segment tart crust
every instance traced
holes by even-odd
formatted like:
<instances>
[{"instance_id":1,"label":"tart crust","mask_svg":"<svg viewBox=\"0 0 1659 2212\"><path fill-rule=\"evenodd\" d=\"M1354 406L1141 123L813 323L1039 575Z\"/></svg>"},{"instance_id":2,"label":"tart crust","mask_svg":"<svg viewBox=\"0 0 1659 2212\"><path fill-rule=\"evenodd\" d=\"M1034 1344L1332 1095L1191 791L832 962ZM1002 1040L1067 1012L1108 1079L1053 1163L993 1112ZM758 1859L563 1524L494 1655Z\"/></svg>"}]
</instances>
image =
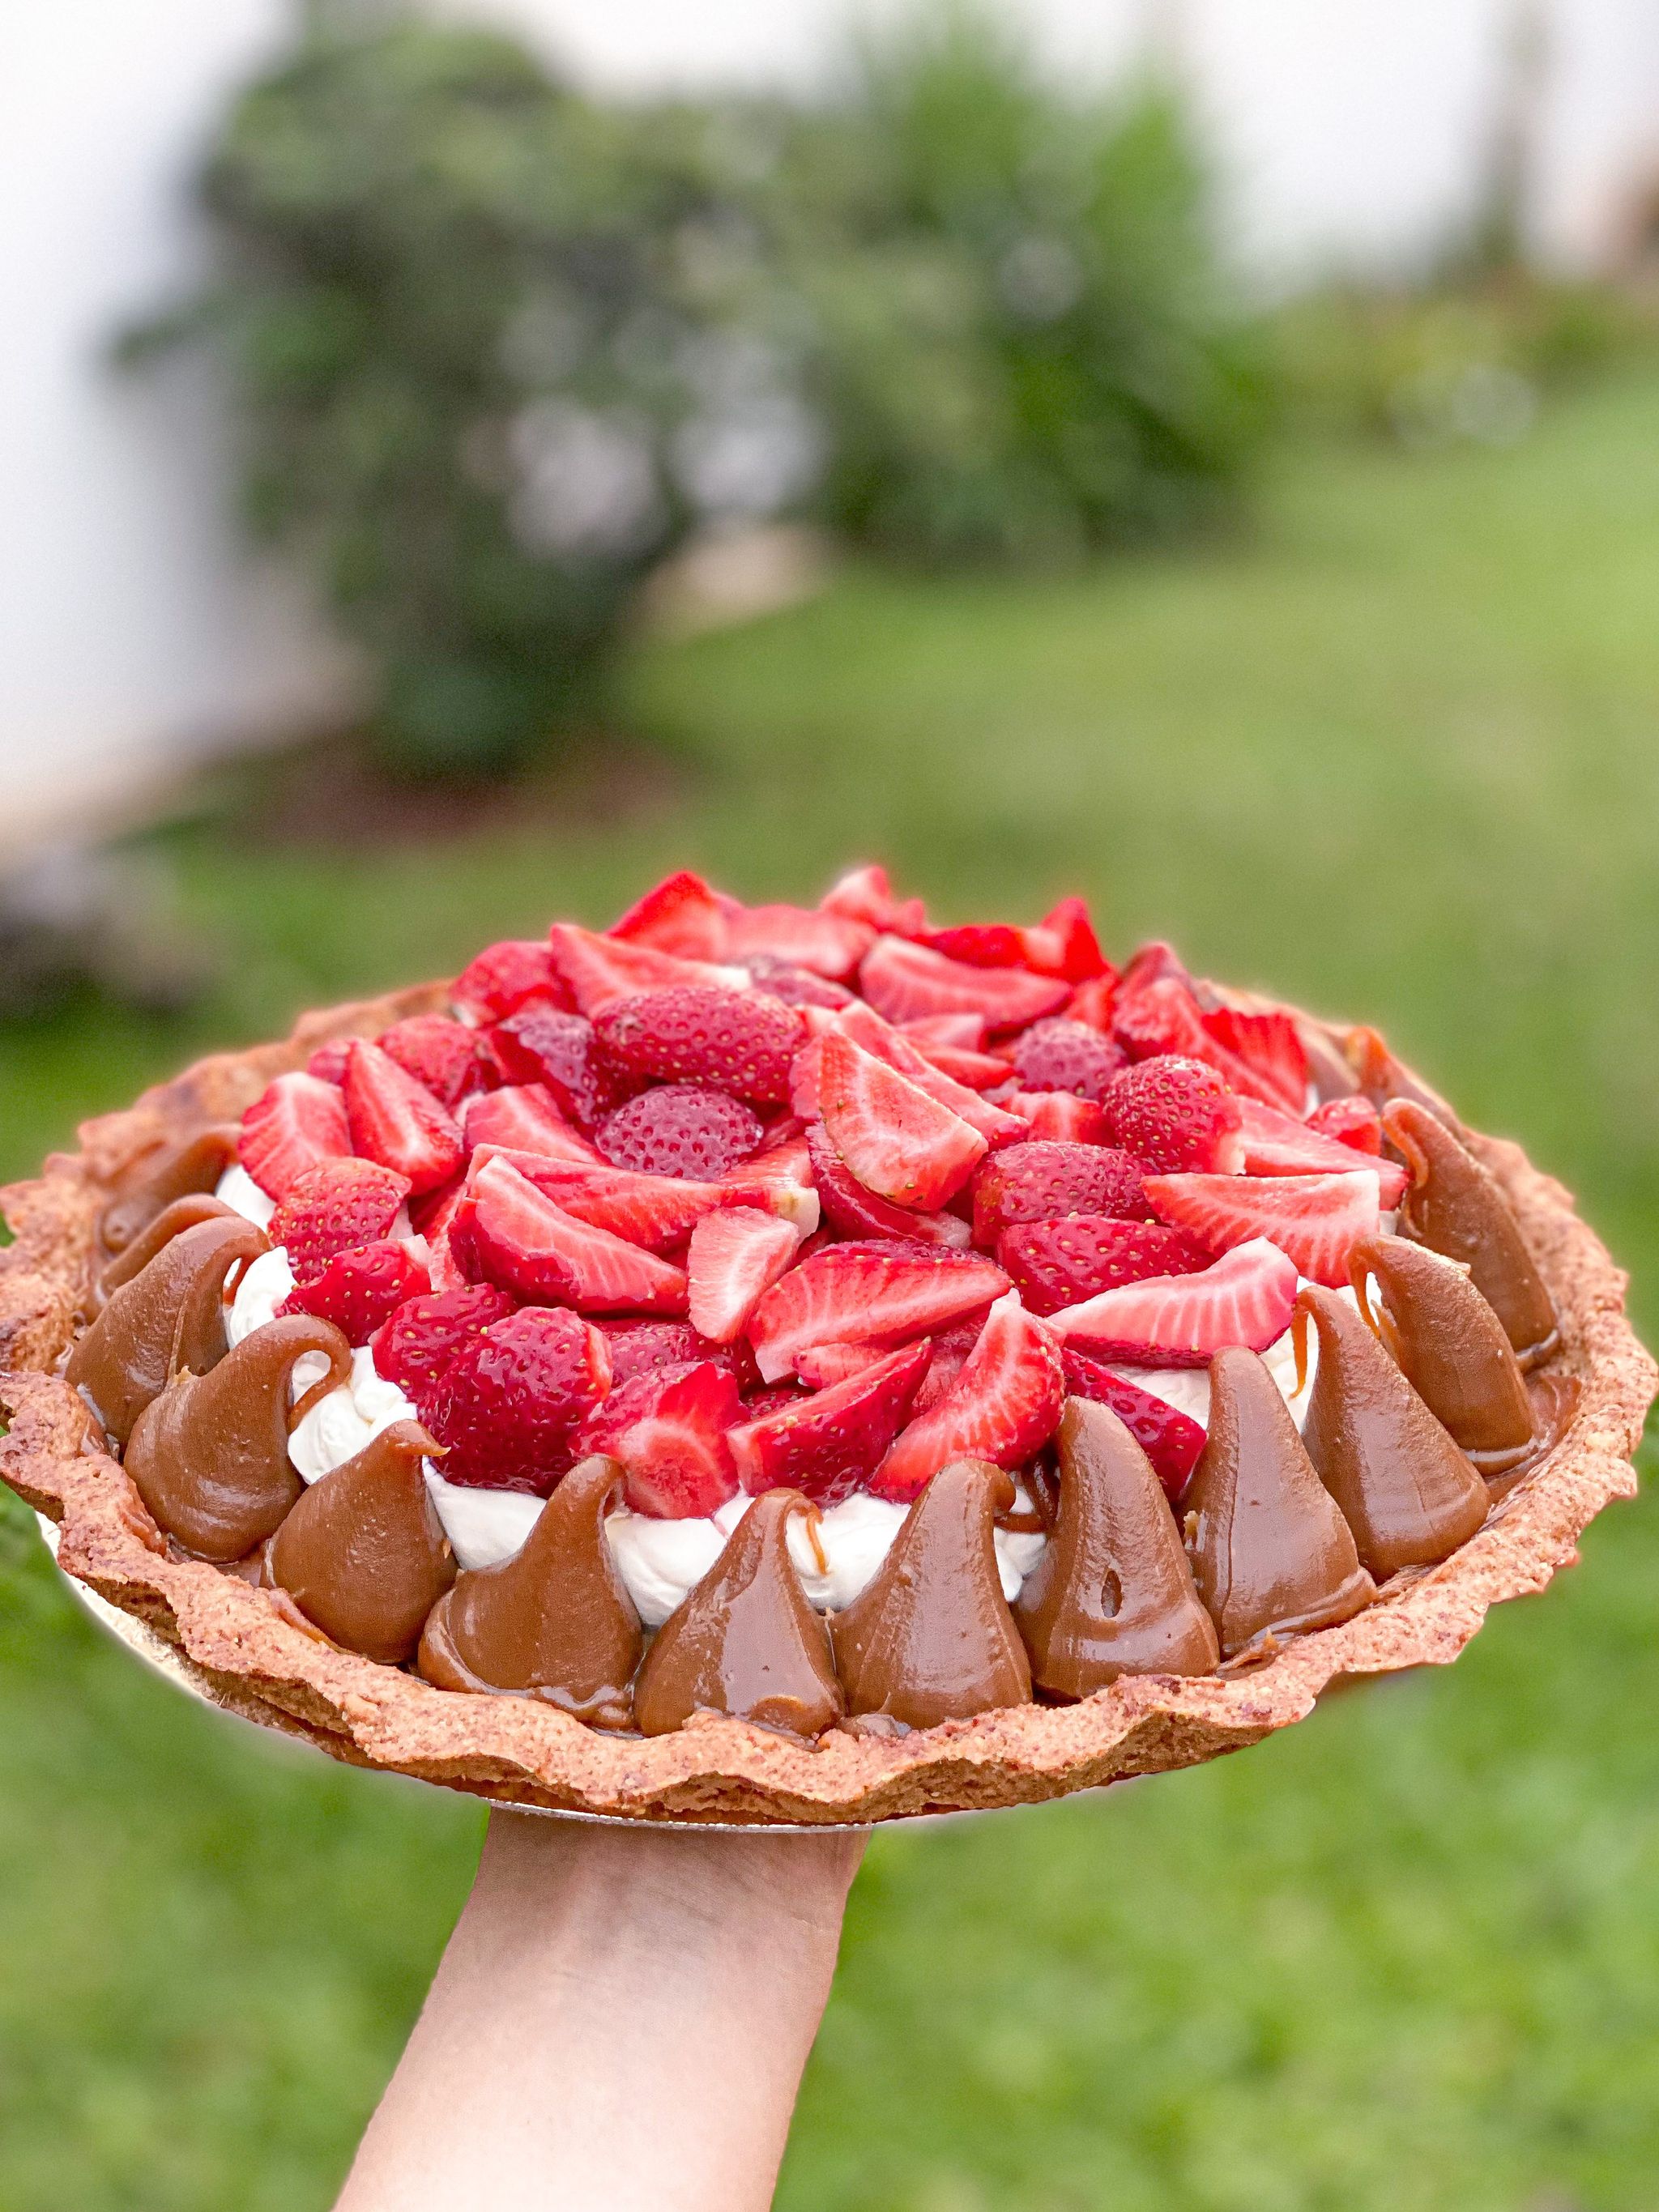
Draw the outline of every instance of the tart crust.
<instances>
[{"instance_id":1,"label":"tart crust","mask_svg":"<svg viewBox=\"0 0 1659 2212\"><path fill-rule=\"evenodd\" d=\"M1212 1759L1305 1717L1322 1692L1351 1678L1453 1661L1496 1602L1540 1589L1576 1559L1577 1537L1608 1500L1635 1493L1634 1454L1659 1374L1624 1317L1626 1277L1573 1210L1570 1194L1510 1143L1470 1134L1473 1146L1504 1188L1562 1316L1561 1369L1577 1377L1579 1400L1566 1432L1504 1496L1480 1531L1441 1566L1395 1577L1376 1605L1340 1626L1290 1638L1246 1668L1207 1679L1126 1677L1076 1706L1009 1708L896 1738L836 1730L811 1747L723 1716L700 1716L672 1735L647 1739L598 1734L549 1705L526 1699L441 1692L411 1674L338 1650L250 1583L170 1553L121 1466L104 1451L81 1400L55 1372L89 1299L95 1223L112 1182L153 1146L240 1114L276 1074L299 1066L326 1038L375 1034L402 1016L442 1007L447 987L435 984L304 1017L288 1042L206 1059L123 1111L84 1124L80 1153L49 1157L40 1178L0 1191L16 1241L0 1258L0 1478L60 1528L59 1563L69 1574L179 1647L216 1703L355 1765L401 1771L495 1801L672 1823L848 1824L1029 1802Z\"/></svg>"}]
</instances>

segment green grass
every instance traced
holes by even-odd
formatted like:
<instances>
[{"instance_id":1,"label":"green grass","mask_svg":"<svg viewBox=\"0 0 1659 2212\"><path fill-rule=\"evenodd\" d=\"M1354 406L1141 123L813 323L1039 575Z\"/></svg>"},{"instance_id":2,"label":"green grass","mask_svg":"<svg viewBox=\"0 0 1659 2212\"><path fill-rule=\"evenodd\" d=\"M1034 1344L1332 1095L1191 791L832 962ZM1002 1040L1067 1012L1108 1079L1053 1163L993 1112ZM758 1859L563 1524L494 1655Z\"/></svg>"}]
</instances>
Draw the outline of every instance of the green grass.
<instances>
[{"instance_id":1,"label":"green grass","mask_svg":"<svg viewBox=\"0 0 1659 2212\"><path fill-rule=\"evenodd\" d=\"M535 927L560 908L602 920L659 869L690 860L749 896L810 894L844 859L876 850L947 915L1034 913L1061 888L1088 890L1115 945L1169 933L1195 963L1378 1023L1480 1122L1522 1133L1638 1272L1638 1315L1659 1321L1659 1035L1649 990L1659 958L1659 382L1575 401L1517 452L1433 459L1314 456L1284 469L1251 544L1052 583L850 579L823 602L747 630L647 654L632 672L634 719L690 763L684 800L658 816L477 839L432 853L258 854L205 827L167 840L189 903L226 947L226 981L189 1022L151 1025L86 1006L0 1038L0 1129L12 1168L204 1042L260 1034L302 1001L451 966L487 933ZM844 1967L805 2091L781 2197L788 2212L1621 2212L1652 2202L1659 2133L1659 1660L1652 1624L1659 1526L1648 1504L1612 1515L1561 1587L1495 1620L1457 1669L1350 1697L1249 1756L1095 1800L877 1839L854 1899ZM470 1806L280 1753L180 1705L110 1650L60 1595L14 1510L0 1523L0 2201L3 2212L295 2212L326 2203L465 1889L479 1825Z\"/></svg>"}]
</instances>

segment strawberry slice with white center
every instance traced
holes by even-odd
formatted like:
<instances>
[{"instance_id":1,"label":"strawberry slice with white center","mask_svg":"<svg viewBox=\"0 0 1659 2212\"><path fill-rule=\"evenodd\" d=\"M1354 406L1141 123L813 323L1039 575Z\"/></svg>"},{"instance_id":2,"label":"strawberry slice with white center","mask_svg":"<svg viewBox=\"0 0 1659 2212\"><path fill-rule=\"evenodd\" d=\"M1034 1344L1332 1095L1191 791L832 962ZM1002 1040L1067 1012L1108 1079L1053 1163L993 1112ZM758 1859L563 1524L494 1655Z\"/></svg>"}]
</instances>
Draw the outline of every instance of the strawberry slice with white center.
<instances>
[{"instance_id":1,"label":"strawberry slice with white center","mask_svg":"<svg viewBox=\"0 0 1659 2212\"><path fill-rule=\"evenodd\" d=\"M796 1370L799 1379L814 1391L826 1390L869 1370L891 1356L888 1348L878 1344L860 1345L828 1344L805 1349L798 1355Z\"/></svg>"},{"instance_id":2,"label":"strawberry slice with white center","mask_svg":"<svg viewBox=\"0 0 1659 2212\"><path fill-rule=\"evenodd\" d=\"M867 865L845 872L819 902L819 911L867 922L876 930L912 936L926 931L927 925L924 904L919 898L899 902L894 898L886 869L876 865Z\"/></svg>"},{"instance_id":3,"label":"strawberry slice with white center","mask_svg":"<svg viewBox=\"0 0 1659 2212\"><path fill-rule=\"evenodd\" d=\"M1109 1127L1103 1106L1066 1091L1016 1091L1005 1095L1005 1109L1028 1123L1032 1139L1103 1146L1109 1139Z\"/></svg>"},{"instance_id":4,"label":"strawberry slice with white center","mask_svg":"<svg viewBox=\"0 0 1659 2212\"><path fill-rule=\"evenodd\" d=\"M459 1126L432 1094L374 1043L356 1042L349 1054L343 1083L345 1108L354 1151L404 1176L416 1196L448 1181L465 1158L465 1146Z\"/></svg>"},{"instance_id":5,"label":"strawberry slice with white center","mask_svg":"<svg viewBox=\"0 0 1659 2212\"><path fill-rule=\"evenodd\" d=\"M723 1209L742 1209L764 1222L778 1213L769 1203L771 1194L760 1184L739 1190L720 1183L658 1176L630 1170L544 1159L515 1152L510 1164L567 1213L647 1249L660 1251L683 1241L704 1218ZM794 1242L797 1233L788 1220L778 1221Z\"/></svg>"},{"instance_id":6,"label":"strawberry slice with white center","mask_svg":"<svg viewBox=\"0 0 1659 2212\"><path fill-rule=\"evenodd\" d=\"M938 1211L962 1188L988 1150L986 1139L951 1109L941 1105L900 1073L840 1034L831 1031L821 1041L820 1097L825 1130L844 1164L864 1187L892 1203L916 1210Z\"/></svg>"},{"instance_id":7,"label":"strawberry slice with white center","mask_svg":"<svg viewBox=\"0 0 1659 2212\"><path fill-rule=\"evenodd\" d=\"M915 1498L940 1468L959 1458L971 1457L1012 1468L1030 1457L1055 1431L1064 1403L1064 1384L1060 1351L1042 1324L1024 1310L1017 1292L1011 1291L994 1303L978 1340L954 1382L941 1397L903 1431L875 1474L871 1486L876 1494L901 1502Z\"/></svg>"},{"instance_id":8,"label":"strawberry slice with white center","mask_svg":"<svg viewBox=\"0 0 1659 2212\"><path fill-rule=\"evenodd\" d=\"M823 1507L840 1503L866 1480L883 1460L904 1422L930 1360L932 1348L926 1341L884 1356L831 1387L732 1431L730 1441L742 1487L751 1495L783 1486L798 1488Z\"/></svg>"},{"instance_id":9,"label":"strawberry slice with white center","mask_svg":"<svg viewBox=\"0 0 1659 2212\"><path fill-rule=\"evenodd\" d=\"M993 1032L1015 1030L1060 1010L1071 998L1071 987L1060 978L1038 976L1024 969L974 967L890 933L878 938L861 963L859 984L866 999L889 1021L896 1023L939 1014L965 1012L981 1014Z\"/></svg>"},{"instance_id":10,"label":"strawberry slice with white center","mask_svg":"<svg viewBox=\"0 0 1659 2212\"><path fill-rule=\"evenodd\" d=\"M546 1086L535 1084L502 1088L467 1100L461 1113L464 1139L470 1148L489 1146L532 1152L545 1158L597 1165L605 1164L597 1149L562 1116Z\"/></svg>"},{"instance_id":11,"label":"strawberry slice with white center","mask_svg":"<svg viewBox=\"0 0 1659 2212\"><path fill-rule=\"evenodd\" d=\"M733 991L749 988L750 980L744 969L657 951L653 946L605 937L574 924L555 923L548 933L554 967L582 1014L589 1018L617 999L683 985L711 985Z\"/></svg>"},{"instance_id":12,"label":"strawberry slice with white center","mask_svg":"<svg viewBox=\"0 0 1659 2212\"><path fill-rule=\"evenodd\" d=\"M486 948L462 972L453 987L452 1001L457 1011L478 1025L503 1018L532 998L568 1005L568 994L554 967L548 945L539 940L502 940Z\"/></svg>"},{"instance_id":13,"label":"strawberry slice with white center","mask_svg":"<svg viewBox=\"0 0 1659 2212\"><path fill-rule=\"evenodd\" d=\"M832 1028L897 1071L938 1103L951 1109L984 1137L994 1150L1010 1142L1024 1141L1030 1133L1019 1119L939 1070L902 1033L865 1005L855 1004L836 1015ZM810 1118L817 1109L815 1104L804 1118Z\"/></svg>"},{"instance_id":14,"label":"strawberry slice with white center","mask_svg":"<svg viewBox=\"0 0 1659 2212\"><path fill-rule=\"evenodd\" d=\"M239 1158L243 1168L267 1195L280 1200L298 1176L327 1159L350 1157L353 1147L343 1097L337 1085L306 1073L296 1072L277 1077L243 1115L239 1141Z\"/></svg>"},{"instance_id":15,"label":"strawberry slice with white center","mask_svg":"<svg viewBox=\"0 0 1659 2212\"><path fill-rule=\"evenodd\" d=\"M1296 1263L1263 1237L1237 1246L1206 1269L1182 1275L1152 1278L1109 1290L1048 1316L1046 1325L1063 1343L1102 1358L1142 1365L1204 1365L1216 1351L1235 1345L1261 1352L1282 1336L1290 1326L1298 1282Z\"/></svg>"},{"instance_id":16,"label":"strawberry slice with white center","mask_svg":"<svg viewBox=\"0 0 1659 2212\"><path fill-rule=\"evenodd\" d=\"M728 906L726 957L741 961L753 955L768 956L838 982L851 977L878 933L869 923L853 918L781 903L750 908Z\"/></svg>"},{"instance_id":17,"label":"strawberry slice with white center","mask_svg":"<svg viewBox=\"0 0 1659 2212\"><path fill-rule=\"evenodd\" d=\"M803 1239L817 1231L821 1218L820 1199L815 1186L814 1169L805 1136L799 1135L779 1139L726 1170L719 1179L723 1187L739 1192L757 1188L764 1193L767 1208L793 1223Z\"/></svg>"},{"instance_id":18,"label":"strawberry slice with white center","mask_svg":"<svg viewBox=\"0 0 1659 2212\"><path fill-rule=\"evenodd\" d=\"M891 1204L865 1188L845 1165L821 1124L814 1123L806 1134L811 1170L823 1214L831 1224L850 1238L897 1237L964 1249L973 1242L971 1224L954 1213L915 1212Z\"/></svg>"},{"instance_id":19,"label":"strawberry slice with white center","mask_svg":"<svg viewBox=\"0 0 1659 2212\"><path fill-rule=\"evenodd\" d=\"M931 1247L850 1243L826 1246L790 1269L760 1300L750 1317L750 1334L763 1378L771 1382L793 1373L797 1355L805 1349L830 1343L901 1343L982 1309L1008 1289L1008 1279L1000 1267L976 1256Z\"/></svg>"},{"instance_id":20,"label":"strawberry slice with white center","mask_svg":"<svg viewBox=\"0 0 1659 2212\"><path fill-rule=\"evenodd\" d=\"M1355 1147L1302 1121L1252 1100L1242 1100L1239 1134L1243 1169L1247 1175L1260 1176L1306 1176L1351 1172L1361 1164ZM1384 1208L1396 1207L1406 1186L1406 1170L1395 1163L1377 1158L1369 1162L1379 1176L1379 1201Z\"/></svg>"},{"instance_id":21,"label":"strawberry slice with white center","mask_svg":"<svg viewBox=\"0 0 1659 2212\"><path fill-rule=\"evenodd\" d=\"M741 1334L757 1300L783 1273L796 1255L799 1240L792 1224L755 1208L732 1206L723 1212L711 1212L700 1219L691 1231L687 1256L688 1310L692 1327L716 1343L730 1343Z\"/></svg>"},{"instance_id":22,"label":"strawberry slice with white center","mask_svg":"<svg viewBox=\"0 0 1659 2212\"><path fill-rule=\"evenodd\" d=\"M686 1309L687 1281L683 1270L563 1210L503 1158L491 1157L477 1174L450 1229L453 1247L471 1273L531 1302L567 1304L583 1313L635 1311L683 1315Z\"/></svg>"},{"instance_id":23,"label":"strawberry slice with white center","mask_svg":"<svg viewBox=\"0 0 1659 2212\"><path fill-rule=\"evenodd\" d=\"M1309 1077L1308 1055L1292 1017L1280 1009L1250 1011L1224 1006L1206 1011L1201 1018L1206 1032L1225 1051L1236 1055L1275 1096L1286 1111L1300 1115L1306 1101Z\"/></svg>"},{"instance_id":24,"label":"strawberry slice with white center","mask_svg":"<svg viewBox=\"0 0 1659 2212\"><path fill-rule=\"evenodd\" d=\"M706 882L690 871L674 872L641 896L606 933L611 939L647 946L682 957L717 962L725 956L727 933L726 916L720 900Z\"/></svg>"},{"instance_id":25,"label":"strawberry slice with white center","mask_svg":"<svg viewBox=\"0 0 1659 2212\"><path fill-rule=\"evenodd\" d=\"M939 1047L982 1055L987 1031L983 1016L973 1013L957 1012L922 1018L903 1024L902 1034L920 1050L927 1054ZM998 1061L1006 1076L1006 1062Z\"/></svg>"},{"instance_id":26,"label":"strawberry slice with white center","mask_svg":"<svg viewBox=\"0 0 1659 2212\"><path fill-rule=\"evenodd\" d=\"M736 1493L738 1484L729 1437L744 1412L737 1382L729 1369L712 1361L642 1375L613 1390L576 1433L575 1446L583 1452L602 1451L620 1461L625 1471L623 1500L633 1511L655 1518L707 1517Z\"/></svg>"},{"instance_id":27,"label":"strawberry slice with white center","mask_svg":"<svg viewBox=\"0 0 1659 2212\"><path fill-rule=\"evenodd\" d=\"M1340 1288L1348 1281L1348 1257L1357 1240L1379 1232L1380 1182L1376 1169L1364 1168L1342 1173L1264 1176L1182 1174L1147 1177L1145 1187L1147 1201L1163 1221L1193 1231L1213 1249L1222 1250L1266 1237L1291 1260L1304 1275L1323 1285Z\"/></svg>"}]
</instances>

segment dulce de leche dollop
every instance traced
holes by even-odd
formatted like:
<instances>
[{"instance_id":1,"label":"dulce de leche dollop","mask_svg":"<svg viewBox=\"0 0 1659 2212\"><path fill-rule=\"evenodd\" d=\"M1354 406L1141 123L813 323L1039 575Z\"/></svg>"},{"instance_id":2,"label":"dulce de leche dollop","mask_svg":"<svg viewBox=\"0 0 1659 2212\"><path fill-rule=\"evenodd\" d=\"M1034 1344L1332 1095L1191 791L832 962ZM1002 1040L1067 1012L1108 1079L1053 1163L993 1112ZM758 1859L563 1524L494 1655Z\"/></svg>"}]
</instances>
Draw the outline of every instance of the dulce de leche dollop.
<instances>
[{"instance_id":1,"label":"dulce de leche dollop","mask_svg":"<svg viewBox=\"0 0 1659 2212\"><path fill-rule=\"evenodd\" d=\"M1030 1702L1030 1662L1001 1589L994 1547L995 1518L1012 1509L1016 1491L1008 1473L985 1462L962 1460L938 1472L911 1508L874 1579L830 1625L836 1661L852 1716L880 1716L907 1729L923 1729L993 1709Z\"/></svg>"},{"instance_id":2,"label":"dulce de leche dollop","mask_svg":"<svg viewBox=\"0 0 1659 2212\"><path fill-rule=\"evenodd\" d=\"M604 1531L605 1512L623 1477L617 1462L597 1454L580 1462L561 1479L516 1555L493 1566L463 1572L433 1608L420 1640L418 1663L421 1674L441 1689L526 1696L543 1699L595 1726L623 1729L631 1722L629 1687L644 1644L641 1622L616 1569Z\"/></svg>"},{"instance_id":3,"label":"dulce de leche dollop","mask_svg":"<svg viewBox=\"0 0 1659 2212\"><path fill-rule=\"evenodd\" d=\"M292 1429L325 1393L346 1382L351 1375L351 1349L341 1331L325 1321L298 1315L277 1318L254 1331L204 1375L180 1371L137 1419L124 1461L127 1472L159 1526L191 1553L222 1563L240 1559L274 1533L299 1498L302 1486L289 1459L288 1443ZM319 1353L327 1364L325 1374L290 1405L293 1370L307 1353Z\"/></svg>"},{"instance_id":4,"label":"dulce de leche dollop","mask_svg":"<svg viewBox=\"0 0 1659 2212\"><path fill-rule=\"evenodd\" d=\"M1498 1476L1511 1469L1536 1449L1534 1414L1519 1363L1497 1316L1463 1267L1419 1243L1378 1235L1357 1241L1350 1257L1351 1277L1358 1296L1366 1298L1368 1280L1374 1278L1382 1299L1382 1333L1408 1382L1483 1475Z\"/></svg>"},{"instance_id":5,"label":"dulce de leche dollop","mask_svg":"<svg viewBox=\"0 0 1659 2212\"><path fill-rule=\"evenodd\" d=\"M428 1493L422 1460L439 1447L418 1421L396 1421L301 1495L264 1549L260 1580L289 1594L307 1618L336 1643L383 1663L397 1664L414 1656L428 1614L455 1578L454 1556Z\"/></svg>"},{"instance_id":6,"label":"dulce de leche dollop","mask_svg":"<svg viewBox=\"0 0 1659 2212\"><path fill-rule=\"evenodd\" d=\"M167 1244L185 1231L210 1220L240 1218L234 1209L210 1193L193 1193L171 1201L114 1256L103 1270L97 1286L100 1304L125 1284L133 1279Z\"/></svg>"},{"instance_id":7,"label":"dulce de leche dollop","mask_svg":"<svg viewBox=\"0 0 1659 2212\"><path fill-rule=\"evenodd\" d=\"M1362 1565L1380 1582L1404 1568L1443 1561L1482 1525L1491 1503L1486 1486L1455 1442L1418 1395L1368 1324L1346 1299L1328 1289L1307 1285L1298 1294L1296 1324L1298 1359L1304 1358L1309 1325L1317 1333L1317 1365L1303 1433L1305 1451L1350 1525Z\"/></svg>"},{"instance_id":8,"label":"dulce de leche dollop","mask_svg":"<svg viewBox=\"0 0 1659 2212\"><path fill-rule=\"evenodd\" d=\"M1526 1246L1515 1216L1493 1175L1431 1112L1411 1100L1395 1100L1383 1111L1384 1132L1407 1162L1413 1178L1401 1202L1401 1225L1410 1238L1467 1267L1470 1279L1496 1314L1523 1369L1538 1364L1559 1345L1559 1328L1553 1300Z\"/></svg>"},{"instance_id":9,"label":"dulce de leche dollop","mask_svg":"<svg viewBox=\"0 0 1659 2212\"><path fill-rule=\"evenodd\" d=\"M1200 1595L1218 1628L1222 1653L1231 1657L1264 1637L1333 1626L1350 1618L1376 1598L1373 1578L1359 1563L1353 1535L1310 1462L1285 1400L1260 1358L1248 1350L1230 1346L1211 1359L1211 1411L1207 1439L1183 1500L1188 1546Z\"/></svg>"},{"instance_id":10,"label":"dulce de leche dollop","mask_svg":"<svg viewBox=\"0 0 1659 2212\"><path fill-rule=\"evenodd\" d=\"M671 1732L700 1711L726 1714L804 1739L816 1739L841 1717L844 1705L824 1623L805 1598L787 1543L789 1521L799 1514L816 1518L817 1510L799 1491L778 1489L762 1493L749 1507L713 1567L658 1631L634 1687L636 1723L647 1736Z\"/></svg>"},{"instance_id":11,"label":"dulce de leche dollop","mask_svg":"<svg viewBox=\"0 0 1659 2212\"><path fill-rule=\"evenodd\" d=\"M236 1123L211 1125L179 1144L149 1152L135 1164L100 1217L97 1236L106 1255L118 1254L173 1200L187 1194L211 1192L226 1170L237 1160L240 1131Z\"/></svg>"},{"instance_id":12,"label":"dulce de leche dollop","mask_svg":"<svg viewBox=\"0 0 1659 2212\"><path fill-rule=\"evenodd\" d=\"M125 1446L141 1413L158 1396L177 1369L204 1374L224 1357L228 1346L222 1297L229 1273L270 1249L264 1233L251 1223L233 1215L204 1221L170 1238L132 1279L118 1287L72 1350L65 1369L66 1380L88 1401L118 1446Z\"/></svg>"},{"instance_id":13,"label":"dulce de leche dollop","mask_svg":"<svg viewBox=\"0 0 1659 2212\"><path fill-rule=\"evenodd\" d=\"M1012 1610L1030 1651L1034 1686L1049 1698L1081 1700L1124 1674L1208 1674L1220 1660L1216 1631L1201 1603L1165 1493L1144 1451L1119 1417L1105 1406L1073 1397L1067 1400L1058 1431L1059 1490L1055 1517L1042 1553L1024 1582Z\"/></svg>"}]
</instances>

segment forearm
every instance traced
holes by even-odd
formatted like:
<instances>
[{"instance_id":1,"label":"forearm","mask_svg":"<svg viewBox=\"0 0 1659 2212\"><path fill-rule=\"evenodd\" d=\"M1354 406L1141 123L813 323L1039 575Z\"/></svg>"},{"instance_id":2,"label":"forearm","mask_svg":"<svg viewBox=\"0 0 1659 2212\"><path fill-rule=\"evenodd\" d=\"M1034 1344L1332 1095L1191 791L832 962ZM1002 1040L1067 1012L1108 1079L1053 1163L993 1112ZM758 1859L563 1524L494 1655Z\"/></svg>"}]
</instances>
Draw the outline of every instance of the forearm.
<instances>
[{"instance_id":1,"label":"forearm","mask_svg":"<svg viewBox=\"0 0 1659 2212\"><path fill-rule=\"evenodd\" d=\"M404 2056L368 2130L339 2203L339 2212L463 2212L486 2203L493 2212L750 2212L769 2203L799 2078L830 1989L847 1891L862 1852L862 1835L760 1836L611 1829L496 1813L475 1885Z\"/></svg>"}]
</instances>

